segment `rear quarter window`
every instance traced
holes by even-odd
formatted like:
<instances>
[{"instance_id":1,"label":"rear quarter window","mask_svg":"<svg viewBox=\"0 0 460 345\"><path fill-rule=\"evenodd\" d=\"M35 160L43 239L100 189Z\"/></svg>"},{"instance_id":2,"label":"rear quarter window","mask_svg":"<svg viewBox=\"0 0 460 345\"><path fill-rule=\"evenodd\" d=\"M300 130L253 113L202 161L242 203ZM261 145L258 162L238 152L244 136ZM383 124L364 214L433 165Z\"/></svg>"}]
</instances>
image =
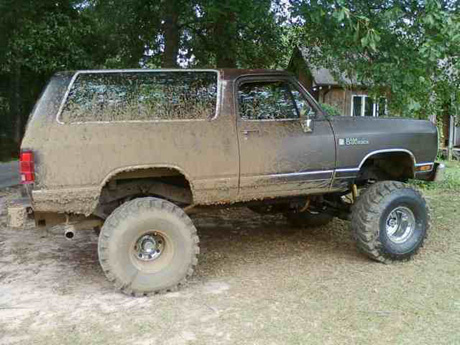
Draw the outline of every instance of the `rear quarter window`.
<instances>
[{"instance_id":1,"label":"rear quarter window","mask_svg":"<svg viewBox=\"0 0 460 345\"><path fill-rule=\"evenodd\" d=\"M200 120L215 117L217 100L217 71L186 71L166 72L156 71L154 72L133 72L79 73L71 87L59 118L61 122L67 123L84 122L178 120Z\"/></svg>"}]
</instances>

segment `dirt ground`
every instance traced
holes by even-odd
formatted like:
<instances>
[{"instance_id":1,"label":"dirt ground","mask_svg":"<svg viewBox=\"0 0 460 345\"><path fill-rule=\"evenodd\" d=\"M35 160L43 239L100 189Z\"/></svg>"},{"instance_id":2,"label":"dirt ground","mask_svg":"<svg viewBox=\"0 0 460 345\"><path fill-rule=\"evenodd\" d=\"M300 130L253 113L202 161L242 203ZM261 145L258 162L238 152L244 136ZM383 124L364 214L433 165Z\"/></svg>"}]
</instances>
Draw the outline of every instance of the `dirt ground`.
<instances>
[{"instance_id":1,"label":"dirt ground","mask_svg":"<svg viewBox=\"0 0 460 345\"><path fill-rule=\"evenodd\" d=\"M197 272L186 287L177 292L145 298L131 298L114 291L99 267L96 251L97 237L92 231L81 231L73 241L67 241L61 231L45 232L34 229L15 231L6 228L6 203L18 190L0 190L0 344L139 344L411 344L460 344L460 191L427 190L426 194L434 214L434 224L428 241L420 254L411 262L386 265L370 261L356 251L346 222L336 220L330 225L317 229L302 229L290 227L280 216L259 216L246 209L223 210L194 217L201 240L201 251Z\"/></svg>"}]
</instances>

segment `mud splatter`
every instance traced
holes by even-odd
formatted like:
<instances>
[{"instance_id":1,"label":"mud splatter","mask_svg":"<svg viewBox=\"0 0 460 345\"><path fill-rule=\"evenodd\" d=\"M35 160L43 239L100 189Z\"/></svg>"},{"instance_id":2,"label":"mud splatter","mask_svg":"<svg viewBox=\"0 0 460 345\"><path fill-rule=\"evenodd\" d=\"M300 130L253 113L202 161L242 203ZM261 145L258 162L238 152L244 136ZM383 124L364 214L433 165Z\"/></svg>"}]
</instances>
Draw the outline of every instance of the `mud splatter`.
<instances>
[{"instance_id":1,"label":"mud splatter","mask_svg":"<svg viewBox=\"0 0 460 345\"><path fill-rule=\"evenodd\" d=\"M79 74L71 89L60 120L64 122L123 121L175 120L194 119L206 119L214 116L217 100L217 74L213 72L125 72L121 73L89 73Z\"/></svg>"}]
</instances>

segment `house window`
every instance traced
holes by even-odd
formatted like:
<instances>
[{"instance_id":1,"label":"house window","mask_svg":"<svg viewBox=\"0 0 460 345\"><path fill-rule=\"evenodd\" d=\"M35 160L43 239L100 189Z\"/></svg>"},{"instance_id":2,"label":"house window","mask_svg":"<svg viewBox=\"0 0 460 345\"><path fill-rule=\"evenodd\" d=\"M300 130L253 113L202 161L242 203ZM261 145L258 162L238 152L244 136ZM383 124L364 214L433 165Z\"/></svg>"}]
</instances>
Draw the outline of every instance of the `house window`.
<instances>
[{"instance_id":1,"label":"house window","mask_svg":"<svg viewBox=\"0 0 460 345\"><path fill-rule=\"evenodd\" d=\"M374 117L383 116L387 114L387 101L385 97L380 97L377 102L372 98L366 95L353 95L352 100L352 105L351 116L365 116Z\"/></svg>"}]
</instances>

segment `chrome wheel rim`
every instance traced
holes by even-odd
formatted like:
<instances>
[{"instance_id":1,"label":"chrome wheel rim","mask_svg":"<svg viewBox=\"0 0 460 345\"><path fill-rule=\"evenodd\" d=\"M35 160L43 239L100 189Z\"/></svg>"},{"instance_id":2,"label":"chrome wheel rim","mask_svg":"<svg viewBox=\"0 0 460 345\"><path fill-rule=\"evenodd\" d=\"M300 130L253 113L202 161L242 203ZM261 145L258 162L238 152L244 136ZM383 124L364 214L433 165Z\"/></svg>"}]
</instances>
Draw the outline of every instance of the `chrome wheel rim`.
<instances>
[{"instance_id":1,"label":"chrome wheel rim","mask_svg":"<svg viewBox=\"0 0 460 345\"><path fill-rule=\"evenodd\" d=\"M408 207L399 206L392 211L388 216L386 222L386 232L389 240L395 243L402 243L406 241L412 234L414 232L416 223L414 214Z\"/></svg>"},{"instance_id":2,"label":"chrome wheel rim","mask_svg":"<svg viewBox=\"0 0 460 345\"><path fill-rule=\"evenodd\" d=\"M156 232L152 232L143 235L139 237L137 241L135 242L133 254L138 260L145 261L152 261L158 259L162 254L164 250L165 246L165 240L162 235Z\"/></svg>"}]
</instances>

